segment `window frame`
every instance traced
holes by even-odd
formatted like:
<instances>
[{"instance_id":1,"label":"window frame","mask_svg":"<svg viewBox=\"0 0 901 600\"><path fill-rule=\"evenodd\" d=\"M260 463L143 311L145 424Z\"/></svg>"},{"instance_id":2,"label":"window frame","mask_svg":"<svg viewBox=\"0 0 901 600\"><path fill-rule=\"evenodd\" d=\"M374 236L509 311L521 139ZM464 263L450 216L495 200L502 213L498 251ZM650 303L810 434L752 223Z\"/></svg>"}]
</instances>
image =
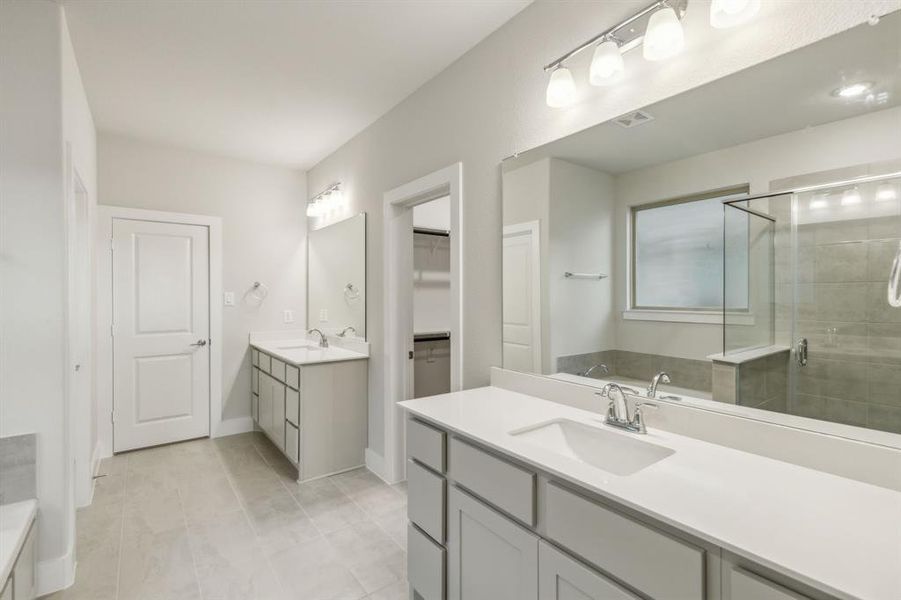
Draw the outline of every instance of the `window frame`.
<instances>
[{"instance_id":1,"label":"window frame","mask_svg":"<svg viewBox=\"0 0 901 600\"><path fill-rule=\"evenodd\" d=\"M723 203L728 196L750 195L750 184L745 183L663 200L630 206L629 221L629 240L628 244L629 260L629 298L627 311L654 313L678 313L708 315L723 314L724 306L710 307L683 307L640 305L637 302L637 256L636 252L637 236L636 220L638 213L646 210L713 199L720 197L724 198ZM746 308L730 309L729 313L740 314L749 314L751 310L749 296ZM729 201L740 201L742 198L733 198ZM748 283L750 286L750 273L748 273Z\"/></svg>"}]
</instances>

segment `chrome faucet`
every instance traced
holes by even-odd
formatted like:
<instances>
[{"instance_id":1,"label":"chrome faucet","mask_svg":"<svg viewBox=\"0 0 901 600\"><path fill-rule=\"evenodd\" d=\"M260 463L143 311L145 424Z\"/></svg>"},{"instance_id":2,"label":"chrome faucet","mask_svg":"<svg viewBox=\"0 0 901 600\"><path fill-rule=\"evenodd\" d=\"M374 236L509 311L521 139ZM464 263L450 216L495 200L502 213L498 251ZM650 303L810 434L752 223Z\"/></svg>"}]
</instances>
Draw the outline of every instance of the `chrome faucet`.
<instances>
[{"instance_id":1,"label":"chrome faucet","mask_svg":"<svg viewBox=\"0 0 901 600\"><path fill-rule=\"evenodd\" d=\"M667 384L671 383L670 376L666 372L662 371L654 376L647 390L647 397L652 399L657 397L657 392L658 384L662 382L662 383Z\"/></svg>"},{"instance_id":2,"label":"chrome faucet","mask_svg":"<svg viewBox=\"0 0 901 600\"><path fill-rule=\"evenodd\" d=\"M605 424L639 434L647 434L642 408L646 404L636 403L634 413L630 418L626 396L620 386L614 383L608 383L597 395L611 399L610 400L605 419ZM650 404L646 406L655 406Z\"/></svg>"},{"instance_id":3,"label":"chrome faucet","mask_svg":"<svg viewBox=\"0 0 901 600\"><path fill-rule=\"evenodd\" d=\"M321 330L315 328L308 330L308 334L316 333L320 336L319 347L322 348L327 348L329 347L327 339L325 335Z\"/></svg>"},{"instance_id":4,"label":"chrome faucet","mask_svg":"<svg viewBox=\"0 0 901 600\"><path fill-rule=\"evenodd\" d=\"M604 375L609 375L609 369L607 365L603 363L599 363L592 366L585 371L578 375L585 377L589 377L592 372L596 369L601 369Z\"/></svg>"},{"instance_id":5,"label":"chrome faucet","mask_svg":"<svg viewBox=\"0 0 901 600\"><path fill-rule=\"evenodd\" d=\"M350 331L356 334L356 330L353 326L349 326L344 328L341 332L336 335L339 337L345 337L348 331Z\"/></svg>"}]
</instances>

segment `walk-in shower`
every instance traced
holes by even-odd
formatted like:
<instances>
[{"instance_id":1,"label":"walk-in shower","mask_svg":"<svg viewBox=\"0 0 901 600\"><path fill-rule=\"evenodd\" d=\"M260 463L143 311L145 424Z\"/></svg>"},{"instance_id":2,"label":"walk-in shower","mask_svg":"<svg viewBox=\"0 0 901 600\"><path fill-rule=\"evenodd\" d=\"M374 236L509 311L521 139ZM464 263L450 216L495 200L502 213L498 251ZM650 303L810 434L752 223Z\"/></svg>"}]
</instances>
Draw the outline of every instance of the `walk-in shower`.
<instances>
[{"instance_id":1,"label":"walk-in shower","mask_svg":"<svg viewBox=\"0 0 901 600\"><path fill-rule=\"evenodd\" d=\"M813 186L724 203L724 298L723 352L727 356L743 355L757 358L742 364L737 380L739 404L887 431L901 432L901 251L901 172L890 175L861 177L835 184Z\"/></svg>"}]
</instances>

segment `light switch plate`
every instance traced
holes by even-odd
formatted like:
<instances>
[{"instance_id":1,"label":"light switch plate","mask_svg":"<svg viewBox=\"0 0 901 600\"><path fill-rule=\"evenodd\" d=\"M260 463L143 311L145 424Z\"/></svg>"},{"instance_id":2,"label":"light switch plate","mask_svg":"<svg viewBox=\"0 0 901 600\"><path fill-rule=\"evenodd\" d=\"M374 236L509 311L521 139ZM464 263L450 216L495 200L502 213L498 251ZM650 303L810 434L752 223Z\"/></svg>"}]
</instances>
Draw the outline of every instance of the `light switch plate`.
<instances>
[{"instance_id":1,"label":"light switch plate","mask_svg":"<svg viewBox=\"0 0 901 600\"><path fill-rule=\"evenodd\" d=\"M319 319L320 323L323 323L328 322L328 310L323 308L324 309L320 309Z\"/></svg>"},{"instance_id":2,"label":"light switch plate","mask_svg":"<svg viewBox=\"0 0 901 600\"><path fill-rule=\"evenodd\" d=\"M283 320L286 324L295 322L294 321L294 314L293 310L284 310L283 313Z\"/></svg>"},{"instance_id":3,"label":"light switch plate","mask_svg":"<svg viewBox=\"0 0 901 600\"><path fill-rule=\"evenodd\" d=\"M235 306L235 293L227 290L224 294L224 306Z\"/></svg>"}]
</instances>

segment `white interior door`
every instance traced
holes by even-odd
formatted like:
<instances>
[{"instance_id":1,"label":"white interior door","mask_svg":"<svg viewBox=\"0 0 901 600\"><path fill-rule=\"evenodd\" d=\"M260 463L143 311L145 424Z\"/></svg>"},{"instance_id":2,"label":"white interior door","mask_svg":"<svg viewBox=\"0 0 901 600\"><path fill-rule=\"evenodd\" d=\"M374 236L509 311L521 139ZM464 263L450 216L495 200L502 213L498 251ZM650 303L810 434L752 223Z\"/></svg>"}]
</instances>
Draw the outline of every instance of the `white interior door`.
<instances>
[{"instance_id":1,"label":"white interior door","mask_svg":"<svg viewBox=\"0 0 901 600\"><path fill-rule=\"evenodd\" d=\"M205 436L209 435L210 373L209 327L209 231L207 226L125 219L113 219L113 276L114 448L116 452Z\"/></svg>"},{"instance_id":2,"label":"white interior door","mask_svg":"<svg viewBox=\"0 0 901 600\"><path fill-rule=\"evenodd\" d=\"M503 227L503 236L503 368L527 372L541 372L540 276L539 225L536 221Z\"/></svg>"}]
</instances>

